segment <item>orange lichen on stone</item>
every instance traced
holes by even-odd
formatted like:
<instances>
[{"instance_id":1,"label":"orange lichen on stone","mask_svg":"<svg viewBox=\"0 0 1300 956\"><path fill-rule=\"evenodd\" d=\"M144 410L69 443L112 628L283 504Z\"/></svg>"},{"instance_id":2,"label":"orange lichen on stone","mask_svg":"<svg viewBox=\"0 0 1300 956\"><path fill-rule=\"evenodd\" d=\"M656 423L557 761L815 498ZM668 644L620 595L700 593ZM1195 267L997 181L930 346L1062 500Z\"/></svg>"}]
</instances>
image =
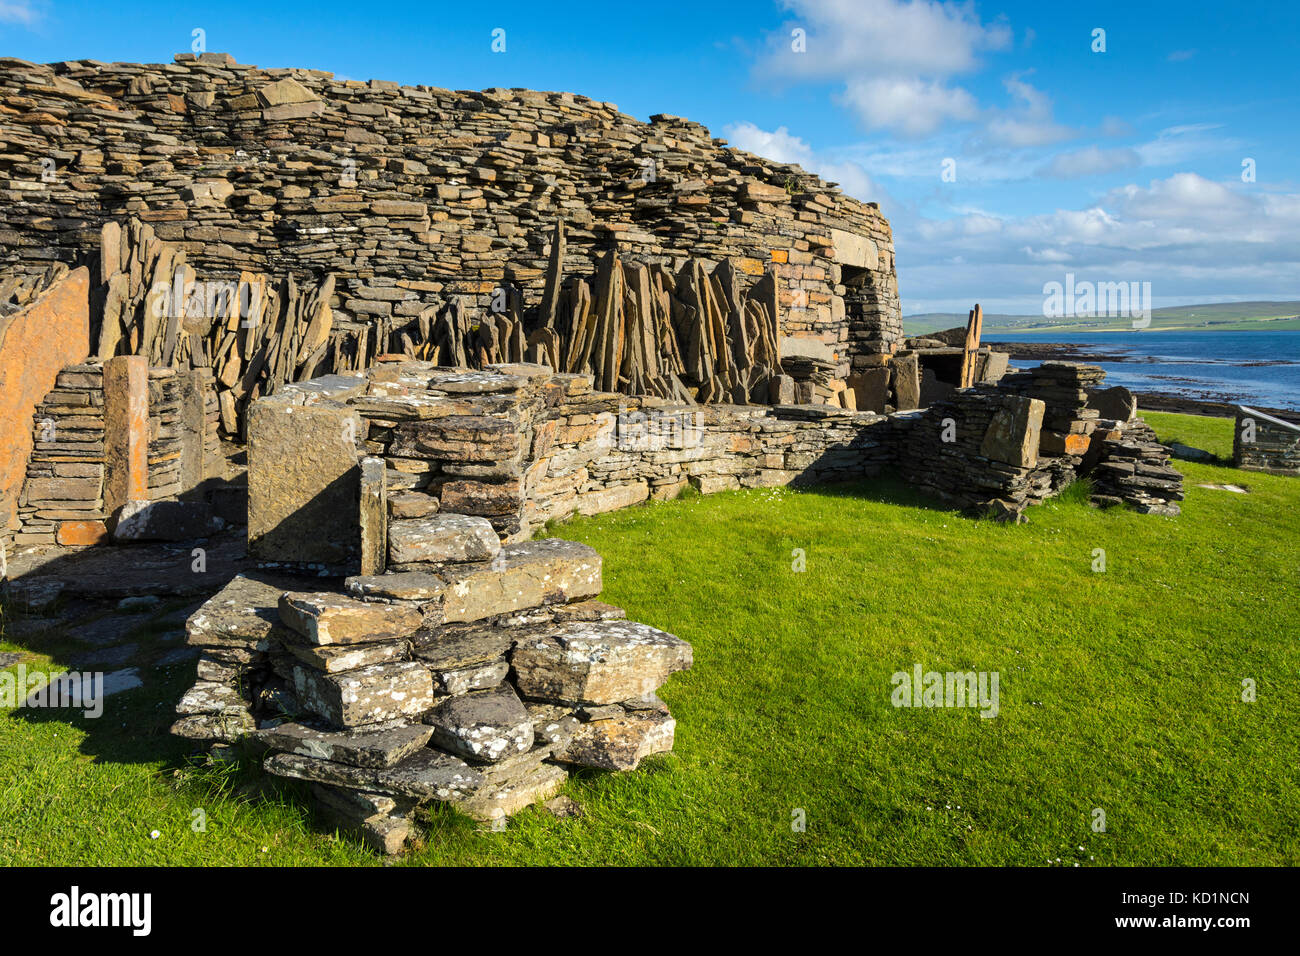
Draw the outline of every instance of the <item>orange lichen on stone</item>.
<instances>
[{"instance_id":1,"label":"orange lichen on stone","mask_svg":"<svg viewBox=\"0 0 1300 956\"><path fill-rule=\"evenodd\" d=\"M28 461L33 449L33 413L54 385L61 368L82 362L89 356L89 273L85 267L73 270L44 293L36 302L8 317L0 317L0 433L6 437L0 447L0 531L13 526Z\"/></svg>"}]
</instances>

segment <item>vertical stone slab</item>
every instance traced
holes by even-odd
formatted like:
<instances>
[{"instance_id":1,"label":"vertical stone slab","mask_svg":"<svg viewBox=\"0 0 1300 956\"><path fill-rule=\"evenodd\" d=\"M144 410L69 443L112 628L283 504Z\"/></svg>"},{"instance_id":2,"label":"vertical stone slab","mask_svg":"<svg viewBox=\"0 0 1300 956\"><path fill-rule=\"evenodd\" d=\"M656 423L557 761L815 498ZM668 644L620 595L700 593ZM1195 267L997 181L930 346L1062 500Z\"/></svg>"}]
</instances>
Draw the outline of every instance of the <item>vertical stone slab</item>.
<instances>
[{"instance_id":1,"label":"vertical stone slab","mask_svg":"<svg viewBox=\"0 0 1300 956\"><path fill-rule=\"evenodd\" d=\"M358 442L364 438L364 424L357 412L336 403L293 404L292 397L275 396L255 401L249 409L248 440L248 539L250 554L265 560L336 566L355 564L360 544Z\"/></svg>"},{"instance_id":2,"label":"vertical stone slab","mask_svg":"<svg viewBox=\"0 0 1300 956\"><path fill-rule=\"evenodd\" d=\"M149 438L148 361L144 356L128 355L111 358L104 364L104 443L105 465L104 493L105 511L112 517L128 502L148 500L148 446Z\"/></svg>"},{"instance_id":3,"label":"vertical stone slab","mask_svg":"<svg viewBox=\"0 0 1300 956\"><path fill-rule=\"evenodd\" d=\"M360 475L360 511L359 515L361 540L360 573L364 575L377 575L385 572L387 556L387 519L386 464L382 458L368 457L362 459Z\"/></svg>"},{"instance_id":4,"label":"vertical stone slab","mask_svg":"<svg viewBox=\"0 0 1300 956\"><path fill-rule=\"evenodd\" d=\"M899 411L912 410L920 407L920 385L919 362L916 354L895 357L892 361L895 408Z\"/></svg>"},{"instance_id":5,"label":"vertical stone slab","mask_svg":"<svg viewBox=\"0 0 1300 956\"><path fill-rule=\"evenodd\" d=\"M183 496L197 488L206 478L205 453L205 426L206 422L205 393L206 369L190 369L177 370L177 381L180 400L180 412L181 476L180 491Z\"/></svg>"},{"instance_id":6,"label":"vertical stone slab","mask_svg":"<svg viewBox=\"0 0 1300 956\"><path fill-rule=\"evenodd\" d=\"M18 503L33 447L33 413L54 385L60 369L83 362L89 354L89 271L84 267L73 270L28 307L8 316L0 316L0 440L0 539L14 525Z\"/></svg>"}]
</instances>

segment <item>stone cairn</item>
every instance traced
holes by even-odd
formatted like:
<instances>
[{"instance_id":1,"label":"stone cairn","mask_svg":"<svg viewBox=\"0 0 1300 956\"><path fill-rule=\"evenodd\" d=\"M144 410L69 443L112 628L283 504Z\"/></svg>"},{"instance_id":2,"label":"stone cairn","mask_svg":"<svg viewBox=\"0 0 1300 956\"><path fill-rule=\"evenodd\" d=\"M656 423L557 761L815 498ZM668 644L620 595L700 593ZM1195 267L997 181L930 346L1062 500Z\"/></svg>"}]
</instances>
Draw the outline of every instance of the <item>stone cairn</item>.
<instances>
[{"instance_id":1,"label":"stone cairn","mask_svg":"<svg viewBox=\"0 0 1300 956\"><path fill-rule=\"evenodd\" d=\"M267 774L307 782L325 816L382 853L396 853L410 836L417 807L443 802L480 821L494 823L559 791L571 766L620 771L633 769L648 755L670 751L676 723L656 692L670 674L692 666L691 646L673 635L624 619L624 611L601 602L601 558L591 547L553 538L503 546L486 518L443 513L424 520L422 538L404 540L408 571L347 578L343 590L302 591L300 581L255 574L240 575L192 615L187 624L188 642L200 649L197 683L181 699L172 733L222 747L242 740L264 753Z\"/></svg>"},{"instance_id":2,"label":"stone cairn","mask_svg":"<svg viewBox=\"0 0 1300 956\"><path fill-rule=\"evenodd\" d=\"M1094 431L1093 440L1098 459L1092 473L1094 482L1093 503L1104 506L1127 503L1143 514L1178 515L1181 509L1177 502L1183 500L1183 476L1171 466L1169 449L1158 441L1153 429L1142 419L1126 422L1105 423L1112 426L1105 433Z\"/></svg>"}]
</instances>

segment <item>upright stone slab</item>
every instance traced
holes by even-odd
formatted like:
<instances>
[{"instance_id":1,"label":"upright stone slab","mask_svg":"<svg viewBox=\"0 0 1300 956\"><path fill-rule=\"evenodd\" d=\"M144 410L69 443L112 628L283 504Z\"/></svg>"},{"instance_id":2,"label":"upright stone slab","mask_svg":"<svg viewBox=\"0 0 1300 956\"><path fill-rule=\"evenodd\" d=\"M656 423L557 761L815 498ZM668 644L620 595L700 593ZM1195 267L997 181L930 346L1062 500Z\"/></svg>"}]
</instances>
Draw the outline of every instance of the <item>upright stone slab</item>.
<instances>
[{"instance_id":1,"label":"upright stone slab","mask_svg":"<svg viewBox=\"0 0 1300 956\"><path fill-rule=\"evenodd\" d=\"M385 571L387 560L388 509L385 471L387 466L382 458L368 457L362 460L360 476L360 509L359 516L361 544L360 567L362 575L378 575Z\"/></svg>"},{"instance_id":2,"label":"upright stone slab","mask_svg":"<svg viewBox=\"0 0 1300 956\"><path fill-rule=\"evenodd\" d=\"M333 566L355 564L360 547L358 440L363 437L361 416L349 408L332 404L297 405L277 397L254 402L250 408L248 454L249 511L248 537L250 553L264 560Z\"/></svg>"},{"instance_id":3,"label":"upright stone slab","mask_svg":"<svg viewBox=\"0 0 1300 956\"><path fill-rule=\"evenodd\" d=\"M180 488L182 496L196 489L205 479L205 387L207 369L181 369L176 373L181 406L180 436L181 440L181 458L180 462L181 480Z\"/></svg>"},{"instance_id":4,"label":"upright stone slab","mask_svg":"<svg viewBox=\"0 0 1300 956\"><path fill-rule=\"evenodd\" d=\"M921 399L920 390L919 359L913 354L894 358L892 364L895 407L898 412L919 408Z\"/></svg>"},{"instance_id":5,"label":"upright stone slab","mask_svg":"<svg viewBox=\"0 0 1300 956\"><path fill-rule=\"evenodd\" d=\"M115 515L130 501L148 501L148 452L149 436L148 361L144 356L128 355L111 358L104 364L104 452L105 456L104 505L107 514Z\"/></svg>"},{"instance_id":6,"label":"upright stone slab","mask_svg":"<svg viewBox=\"0 0 1300 956\"><path fill-rule=\"evenodd\" d=\"M1045 406L1041 400L1012 396L1007 396L1002 407L994 415L983 438L979 453L985 458L1023 468L1032 468L1037 464L1043 415Z\"/></svg>"}]
</instances>

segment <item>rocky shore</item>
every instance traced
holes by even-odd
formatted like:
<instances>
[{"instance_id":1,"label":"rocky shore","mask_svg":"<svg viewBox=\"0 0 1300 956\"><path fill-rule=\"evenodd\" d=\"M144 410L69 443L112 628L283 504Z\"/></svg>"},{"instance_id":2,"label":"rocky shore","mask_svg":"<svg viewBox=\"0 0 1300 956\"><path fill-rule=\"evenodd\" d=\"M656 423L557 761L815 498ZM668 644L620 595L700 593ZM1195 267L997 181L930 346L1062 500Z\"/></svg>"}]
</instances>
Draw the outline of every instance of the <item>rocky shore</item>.
<instances>
[{"instance_id":1,"label":"rocky shore","mask_svg":"<svg viewBox=\"0 0 1300 956\"><path fill-rule=\"evenodd\" d=\"M1012 362L1036 363L1050 361L1132 363L1136 361L1132 355L1077 343L1015 342L991 341L983 343L994 350L1008 353ZM1135 391L1140 408L1145 410L1230 418L1236 414L1237 405L1231 402L1199 400L1171 392ZM1281 409L1252 404L1251 407L1287 421L1300 422L1300 412L1293 409Z\"/></svg>"}]
</instances>

